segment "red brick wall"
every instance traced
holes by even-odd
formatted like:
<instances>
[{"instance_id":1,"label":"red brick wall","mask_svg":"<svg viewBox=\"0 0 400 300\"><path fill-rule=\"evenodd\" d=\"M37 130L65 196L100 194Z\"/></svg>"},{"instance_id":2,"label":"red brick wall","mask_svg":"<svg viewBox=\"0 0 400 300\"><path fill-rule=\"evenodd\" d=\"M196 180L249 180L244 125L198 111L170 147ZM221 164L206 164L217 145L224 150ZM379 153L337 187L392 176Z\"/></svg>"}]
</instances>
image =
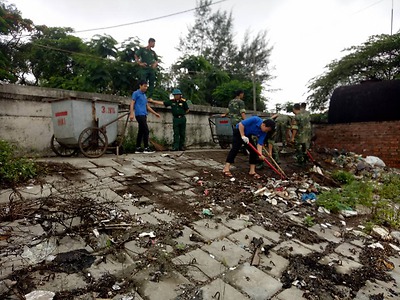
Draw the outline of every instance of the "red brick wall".
<instances>
[{"instance_id":1,"label":"red brick wall","mask_svg":"<svg viewBox=\"0 0 400 300\"><path fill-rule=\"evenodd\" d=\"M365 122L355 123L335 124L313 125L314 133L316 137L314 148L320 148L322 147L341 150L343 149L350 152L354 152L360 154L364 157L369 156L377 156L383 160L388 167L400 168L400 121L388 121L386 122Z\"/></svg>"}]
</instances>

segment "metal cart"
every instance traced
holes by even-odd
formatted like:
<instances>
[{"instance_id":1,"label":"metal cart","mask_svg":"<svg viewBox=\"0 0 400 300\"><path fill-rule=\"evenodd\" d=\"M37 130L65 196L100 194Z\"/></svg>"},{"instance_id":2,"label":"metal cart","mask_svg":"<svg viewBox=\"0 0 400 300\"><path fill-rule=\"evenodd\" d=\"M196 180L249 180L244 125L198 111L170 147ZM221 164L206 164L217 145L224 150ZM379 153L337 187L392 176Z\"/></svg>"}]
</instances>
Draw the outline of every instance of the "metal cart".
<instances>
[{"instance_id":1,"label":"metal cart","mask_svg":"<svg viewBox=\"0 0 400 300\"><path fill-rule=\"evenodd\" d=\"M232 142L233 135L233 131L231 121L232 120L228 117L221 117L220 115L217 115L209 117L209 123L213 142L219 144L222 149L227 149Z\"/></svg>"},{"instance_id":2,"label":"metal cart","mask_svg":"<svg viewBox=\"0 0 400 300\"><path fill-rule=\"evenodd\" d=\"M96 158L102 156L108 148L116 148L117 152L122 143L123 137L116 146L110 146L116 141L118 132L117 121L122 118L126 117L125 127L123 132L125 132L129 118L129 111L122 111L123 114L119 116L118 107L118 103L102 100L69 99L57 99L51 101L52 115L52 119L54 134L51 139L51 148L57 155L66 157L74 155L79 151L85 156L91 158Z\"/></svg>"}]
</instances>

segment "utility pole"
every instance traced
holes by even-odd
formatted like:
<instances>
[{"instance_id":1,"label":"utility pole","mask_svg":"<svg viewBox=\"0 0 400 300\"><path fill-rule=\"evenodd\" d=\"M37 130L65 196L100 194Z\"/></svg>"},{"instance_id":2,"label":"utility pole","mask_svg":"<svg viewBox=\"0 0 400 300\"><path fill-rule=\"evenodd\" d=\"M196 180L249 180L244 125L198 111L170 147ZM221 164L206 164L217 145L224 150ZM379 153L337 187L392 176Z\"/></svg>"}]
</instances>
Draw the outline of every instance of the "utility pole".
<instances>
[{"instance_id":1,"label":"utility pole","mask_svg":"<svg viewBox=\"0 0 400 300\"><path fill-rule=\"evenodd\" d=\"M393 0L392 1L391 16L391 28L390 35L392 35L393 27Z\"/></svg>"}]
</instances>

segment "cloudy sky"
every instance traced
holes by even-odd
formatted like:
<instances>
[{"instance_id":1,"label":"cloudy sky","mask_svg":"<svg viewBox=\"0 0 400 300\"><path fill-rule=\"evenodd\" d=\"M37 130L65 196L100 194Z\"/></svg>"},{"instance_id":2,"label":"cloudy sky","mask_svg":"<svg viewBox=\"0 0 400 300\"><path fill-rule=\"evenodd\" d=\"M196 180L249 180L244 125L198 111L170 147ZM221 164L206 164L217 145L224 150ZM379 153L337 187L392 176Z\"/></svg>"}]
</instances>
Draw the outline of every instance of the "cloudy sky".
<instances>
[{"instance_id":1,"label":"cloudy sky","mask_svg":"<svg viewBox=\"0 0 400 300\"><path fill-rule=\"evenodd\" d=\"M270 65L274 67L273 74L277 78L270 83L270 88L277 91L264 94L270 99L268 108L273 108L275 104L279 103L304 101L307 95L307 84L310 79L323 73L324 67L334 59L338 59L345 54L342 50L348 47L364 43L370 35L395 33L400 30L400 0L223 0L214 0L213 11L220 10L232 12L236 44L240 44L247 29L254 34L266 30L269 43L273 48ZM192 11L163 18L159 17L194 9L197 4L196 0L33 0L5 0L9 4L14 3L24 18L30 18L35 24L62 27L72 27L80 38L89 39L96 34L108 34L119 42L131 37L139 37L145 46L149 37L154 37L156 41L155 51L163 57L165 69L177 60L179 54L176 49L180 36L186 36L188 26L194 24L194 12ZM130 23L134 24L107 29L84 31L90 29L121 25ZM393 27L391 20L392 6L393 8ZM144 22L139 22L155 18L160 19Z\"/></svg>"}]
</instances>

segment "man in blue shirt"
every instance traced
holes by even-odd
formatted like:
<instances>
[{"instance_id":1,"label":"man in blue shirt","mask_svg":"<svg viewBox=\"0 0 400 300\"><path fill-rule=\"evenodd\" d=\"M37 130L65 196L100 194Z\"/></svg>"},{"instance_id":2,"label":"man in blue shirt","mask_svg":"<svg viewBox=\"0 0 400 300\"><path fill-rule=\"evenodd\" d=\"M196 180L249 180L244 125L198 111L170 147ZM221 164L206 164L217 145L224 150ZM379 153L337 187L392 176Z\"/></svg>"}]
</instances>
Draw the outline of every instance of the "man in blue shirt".
<instances>
[{"instance_id":1,"label":"man in blue shirt","mask_svg":"<svg viewBox=\"0 0 400 300\"><path fill-rule=\"evenodd\" d=\"M247 144L250 143L254 145L253 136L258 138L257 145L257 149L259 153L262 153L262 149L266 138L268 134L272 134L275 129L275 123L272 119L268 119L264 120L257 116L253 116L246 119L237 124L233 131L233 140L232 147L227 157L225 166L223 170L224 175L228 177L233 177L230 171L230 167L234 162L234 160L238 153L243 143ZM249 158L249 162L250 166L249 175L250 175L257 179L262 177L258 174L257 174L255 170L257 159L263 160L266 158L262 155L257 158L257 154L251 149L249 149L250 153Z\"/></svg>"},{"instance_id":2,"label":"man in blue shirt","mask_svg":"<svg viewBox=\"0 0 400 300\"><path fill-rule=\"evenodd\" d=\"M132 93L132 100L130 106L130 121L132 121L136 118L138 125L138 131L136 143L136 152L151 153L155 152L150 150L149 145L149 129L147 123L147 119L148 111L155 115L158 119L161 116L157 113L149 106L147 98L145 93L146 93L148 87L147 82L143 80L139 82L139 89ZM141 144L143 140L144 149L142 151Z\"/></svg>"}]
</instances>

